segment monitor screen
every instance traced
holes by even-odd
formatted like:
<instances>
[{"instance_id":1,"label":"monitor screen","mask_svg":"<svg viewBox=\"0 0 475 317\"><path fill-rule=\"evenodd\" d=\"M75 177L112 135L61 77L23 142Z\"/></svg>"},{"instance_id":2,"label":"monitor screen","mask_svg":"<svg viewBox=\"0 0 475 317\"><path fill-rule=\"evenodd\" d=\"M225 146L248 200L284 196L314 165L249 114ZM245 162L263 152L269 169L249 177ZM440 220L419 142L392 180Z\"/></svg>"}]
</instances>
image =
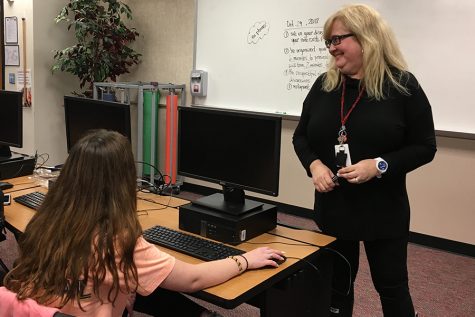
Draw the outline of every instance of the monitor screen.
<instances>
[{"instance_id":1,"label":"monitor screen","mask_svg":"<svg viewBox=\"0 0 475 317\"><path fill-rule=\"evenodd\" d=\"M68 152L80 138L84 136L89 130L100 129L104 129L116 131L131 139L130 112L129 105L115 102L92 99L72 96L64 96L66 132Z\"/></svg>"},{"instance_id":2,"label":"monitor screen","mask_svg":"<svg viewBox=\"0 0 475 317\"><path fill-rule=\"evenodd\" d=\"M0 157L7 158L11 156L10 146L18 147L22 147L23 135L23 126L22 122L23 118L22 105L22 92L0 90Z\"/></svg>"},{"instance_id":3,"label":"monitor screen","mask_svg":"<svg viewBox=\"0 0 475 317\"><path fill-rule=\"evenodd\" d=\"M180 107L179 111L178 152L178 174L220 184L223 188L223 195L230 193L231 198L223 197L224 200L237 204L242 203L242 197L234 200L232 195L243 196L243 190L245 190L274 196L278 196L279 180L281 133L281 117L273 115L199 107Z\"/></svg>"}]
</instances>

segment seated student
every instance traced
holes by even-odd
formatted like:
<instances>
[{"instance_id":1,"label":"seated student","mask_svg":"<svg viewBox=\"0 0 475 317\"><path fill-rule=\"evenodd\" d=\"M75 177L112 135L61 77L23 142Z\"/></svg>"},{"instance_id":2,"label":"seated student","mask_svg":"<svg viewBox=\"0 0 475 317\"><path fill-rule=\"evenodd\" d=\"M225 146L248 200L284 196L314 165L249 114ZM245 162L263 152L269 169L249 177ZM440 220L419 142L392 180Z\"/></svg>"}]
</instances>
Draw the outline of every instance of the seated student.
<instances>
[{"instance_id":1,"label":"seated student","mask_svg":"<svg viewBox=\"0 0 475 317\"><path fill-rule=\"evenodd\" d=\"M19 241L20 255L16 265L4 279L6 287L17 294L19 299L30 298L45 306L61 308L61 312L76 316L121 316L127 304L135 294L148 295L160 288L183 292L193 292L222 283L249 269L256 269L265 266L278 266L274 260L283 260L282 252L266 247L257 248L240 256L194 265L180 261L144 240L136 209L136 171L130 144L127 138L118 133L104 130L98 130L82 138L72 149L54 186L49 191L41 207L30 221ZM179 293L166 293L164 302L160 300L159 291L157 296L156 311L165 308L179 316L199 316L206 310L192 306L196 304Z\"/></svg>"}]
</instances>

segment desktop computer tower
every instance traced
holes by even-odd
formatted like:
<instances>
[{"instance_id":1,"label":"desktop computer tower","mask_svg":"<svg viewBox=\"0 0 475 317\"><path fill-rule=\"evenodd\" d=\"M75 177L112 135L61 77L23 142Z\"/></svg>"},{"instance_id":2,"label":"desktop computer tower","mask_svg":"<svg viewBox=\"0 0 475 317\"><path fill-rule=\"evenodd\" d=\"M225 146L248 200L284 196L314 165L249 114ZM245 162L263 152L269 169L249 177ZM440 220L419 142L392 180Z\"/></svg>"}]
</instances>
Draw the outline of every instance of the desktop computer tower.
<instances>
[{"instance_id":1,"label":"desktop computer tower","mask_svg":"<svg viewBox=\"0 0 475 317\"><path fill-rule=\"evenodd\" d=\"M209 208L190 203L179 207L179 228L217 241L236 245L244 241L248 240L275 228L277 223L277 207L269 204L264 204L258 209L238 215L229 214Z\"/></svg>"},{"instance_id":2,"label":"desktop computer tower","mask_svg":"<svg viewBox=\"0 0 475 317\"><path fill-rule=\"evenodd\" d=\"M332 286L333 264L334 260L341 261L341 259L335 259L336 254L321 250L302 261L293 265L300 268L295 272L247 302L249 304L261 308L261 314L266 316L279 317L297 316L302 317L329 316L332 290Z\"/></svg>"},{"instance_id":3,"label":"desktop computer tower","mask_svg":"<svg viewBox=\"0 0 475 317\"><path fill-rule=\"evenodd\" d=\"M0 161L0 180L18 177L32 174L35 167L35 157L30 157L26 156L21 158L12 160Z\"/></svg>"}]
</instances>

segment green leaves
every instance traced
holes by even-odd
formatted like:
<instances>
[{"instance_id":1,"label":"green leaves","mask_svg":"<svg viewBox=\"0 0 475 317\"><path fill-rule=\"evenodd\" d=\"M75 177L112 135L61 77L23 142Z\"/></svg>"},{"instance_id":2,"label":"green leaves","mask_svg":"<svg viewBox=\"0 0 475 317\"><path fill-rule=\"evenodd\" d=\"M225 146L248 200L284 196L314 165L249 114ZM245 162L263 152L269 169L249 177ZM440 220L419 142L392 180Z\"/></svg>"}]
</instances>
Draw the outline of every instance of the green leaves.
<instances>
[{"instance_id":1,"label":"green leaves","mask_svg":"<svg viewBox=\"0 0 475 317\"><path fill-rule=\"evenodd\" d=\"M115 81L118 76L128 72L128 68L140 62L141 55L127 46L134 41L140 34L133 28L129 28L124 24L123 19L132 19L132 12L127 5L117 0L69 0L68 4L63 8L55 19L56 23L64 22L68 23L67 30L73 30L78 44L53 53L55 62L52 68L53 72L60 70L72 73L80 78L80 87L83 88L87 83L91 88L93 82L103 82L109 79Z\"/></svg>"}]
</instances>

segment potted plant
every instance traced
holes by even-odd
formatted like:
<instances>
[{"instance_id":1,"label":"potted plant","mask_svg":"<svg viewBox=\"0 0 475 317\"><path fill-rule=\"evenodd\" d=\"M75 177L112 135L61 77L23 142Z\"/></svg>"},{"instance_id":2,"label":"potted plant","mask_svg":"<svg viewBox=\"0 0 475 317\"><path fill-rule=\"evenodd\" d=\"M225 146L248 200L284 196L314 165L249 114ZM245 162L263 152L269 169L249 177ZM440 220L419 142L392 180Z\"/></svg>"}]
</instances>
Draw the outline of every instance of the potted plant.
<instances>
[{"instance_id":1,"label":"potted plant","mask_svg":"<svg viewBox=\"0 0 475 317\"><path fill-rule=\"evenodd\" d=\"M68 30L73 29L78 44L54 52L55 63L52 67L53 72L59 70L75 74L80 80L80 88L86 87L91 93L94 82L116 81L118 76L128 72L129 67L139 63L141 55L128 46L140 35L134 28L127 27L123 22L124 18L132 20L132 13L129 6L118 0L69 0L66 6L62 8L59 14L55 19L56 23L64 21L68 23Z\"/></svg>"}]
</instances>

